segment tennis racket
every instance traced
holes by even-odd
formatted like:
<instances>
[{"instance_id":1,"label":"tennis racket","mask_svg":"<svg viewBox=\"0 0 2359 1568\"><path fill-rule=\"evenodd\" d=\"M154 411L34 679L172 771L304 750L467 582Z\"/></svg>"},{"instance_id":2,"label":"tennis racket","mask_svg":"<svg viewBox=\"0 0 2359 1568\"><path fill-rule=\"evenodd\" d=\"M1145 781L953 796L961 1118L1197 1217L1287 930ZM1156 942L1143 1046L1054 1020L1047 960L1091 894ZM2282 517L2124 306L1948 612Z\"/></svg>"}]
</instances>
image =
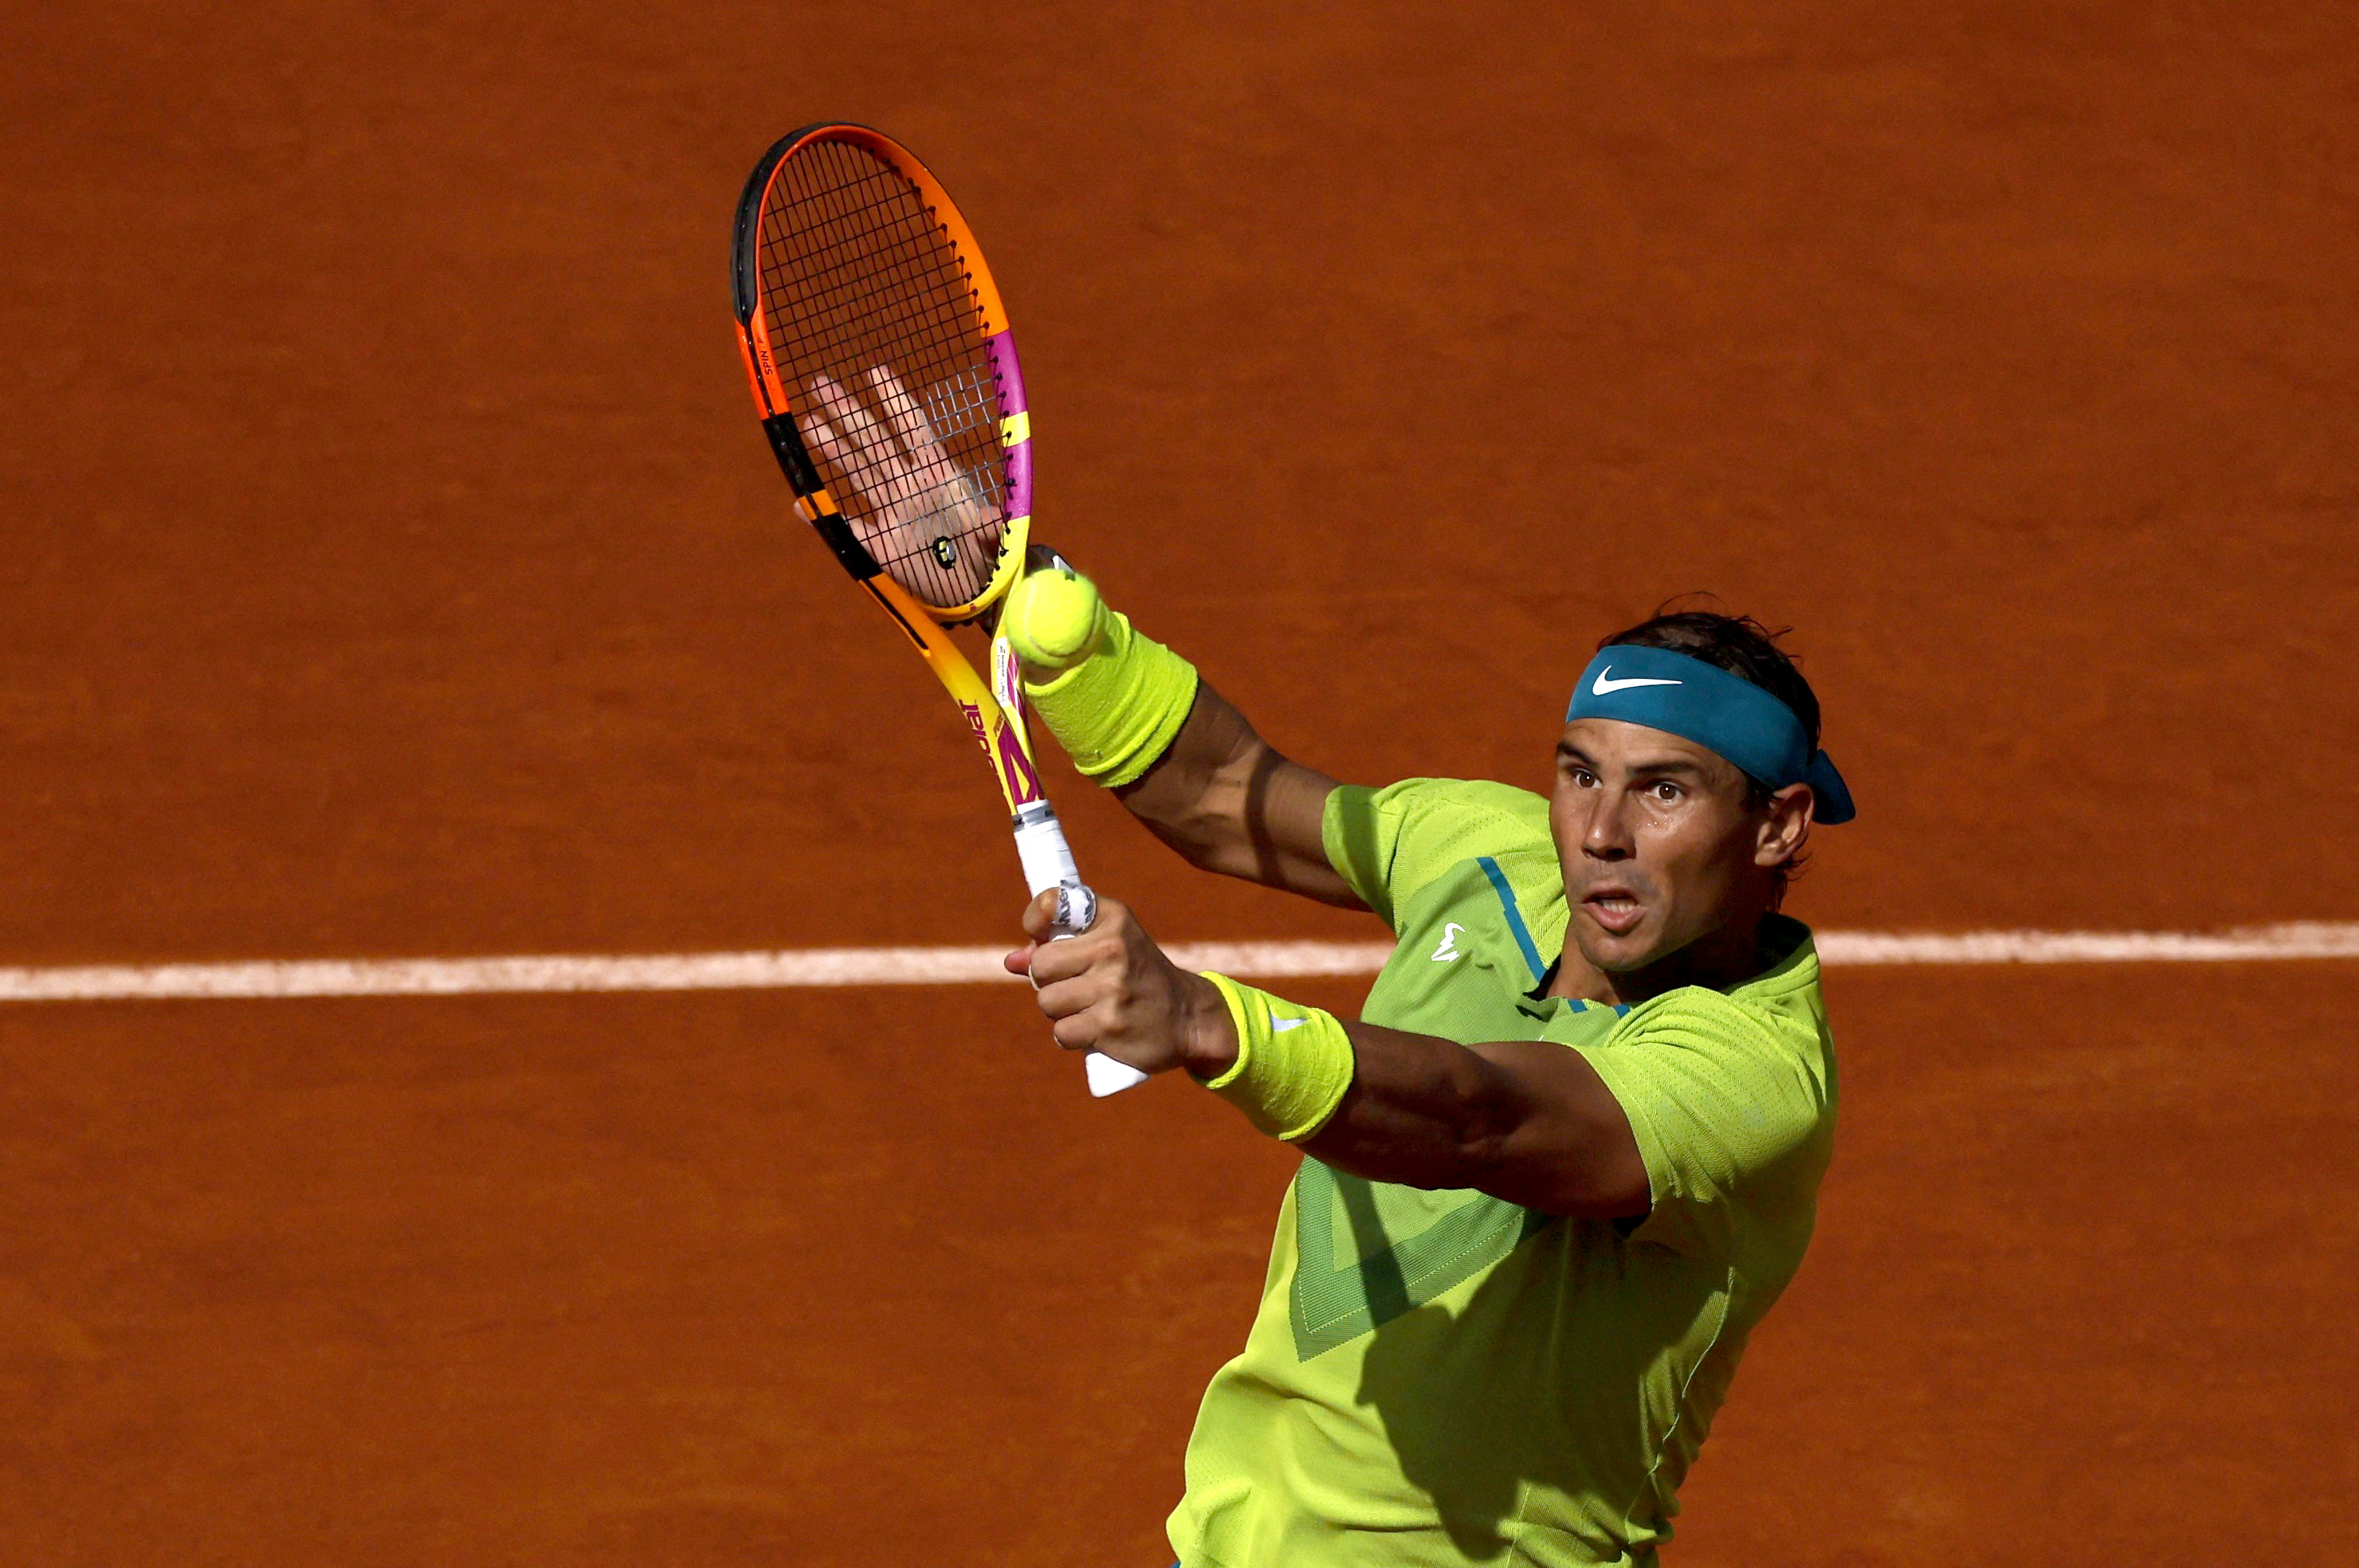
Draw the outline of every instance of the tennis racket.
<instances>
[{"instance_id":1,"label":"tennis racket","mask_svg":"<svg viewBox=\"0 0 2359 1568\"><path fill-rule=\"evenodd\" d=\"M1006 800L1022 871L1032 893L1060 889L1056 940L1089 928L1096 908L1038 779L1016 659L1003 636L993 635L989 687L951 638L950 628L973 622L995 632L998 603L1027 566L1032 482L1029 418L1022 375L1001 298L969 227L938 181L904 146L867 126L824 123L793 132L765 153L747 181L736 213L732 276L739 337L758 416L801 514L847 571L901 629L960 708ZM1145 1080L1137 1070L1093 1052L1086 1059L1090 1089L1101 1098Z\"/></svg>"}]
</instances>

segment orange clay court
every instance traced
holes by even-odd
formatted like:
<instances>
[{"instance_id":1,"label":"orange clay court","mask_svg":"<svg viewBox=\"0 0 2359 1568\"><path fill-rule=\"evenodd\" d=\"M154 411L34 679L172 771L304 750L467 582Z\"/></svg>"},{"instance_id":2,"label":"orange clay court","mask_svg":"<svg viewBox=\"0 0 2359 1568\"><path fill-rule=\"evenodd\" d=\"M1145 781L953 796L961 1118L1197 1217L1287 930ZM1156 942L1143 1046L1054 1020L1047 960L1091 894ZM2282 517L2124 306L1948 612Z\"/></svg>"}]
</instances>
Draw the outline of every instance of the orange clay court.
<instances>
[{"instance_id":1,"label":"orange clay court","mask_svg":"<svg viewBox=\"0 0 2359 1568\"><path fill-rule=\"evenodd\" d=\"M1825 837L1790 908L1825 929L2192 931L2359 917L2359 112L2348 14L2327 4L951 7L690 4L648 10L262 4L222 15L142 4L8 12L1 120L1 719L9 778L0 965L1011 944L1023 898L998 802L929 676L807 535L747 410L726 295L727 223L745 168L786 128L827 116L886 125L931 163L982 235L1023 344L1039 461L1038 527L1297 756L1353 781L1442 773L1540 785L1567 688L1596 636L1695 588L1794 632L1862 817ZM877 1564L1158 1568L1194 1400L1248 1322L1291 1154L1179 1082L1093 1104L1019 985L433 999L0 1004L0 1557L16 1564ZM1844 1108L1812 1256L1756 1341L1683 1498L1677 1567L2359 1561L2354 962L1831 968ZM1058 762L1049 779L1089 875L1168 939L1377 937L1375 923L1195 876ZM1270 983L1348 1012L1359 980Z\"/></svg>"}]
</instances>

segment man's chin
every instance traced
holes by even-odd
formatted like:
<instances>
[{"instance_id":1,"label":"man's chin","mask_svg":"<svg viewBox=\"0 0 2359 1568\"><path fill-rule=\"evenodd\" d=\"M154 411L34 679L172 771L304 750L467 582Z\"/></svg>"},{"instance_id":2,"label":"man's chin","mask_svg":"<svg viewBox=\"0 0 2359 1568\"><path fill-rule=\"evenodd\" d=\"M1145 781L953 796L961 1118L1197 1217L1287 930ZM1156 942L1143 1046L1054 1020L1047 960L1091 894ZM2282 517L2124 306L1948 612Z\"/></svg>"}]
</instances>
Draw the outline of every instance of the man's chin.
<instances>
[{"instance_id":1,"label":"man's chin","mask_svg":"<svg viewBox=\"0 0 2359 1568\"><path fill-rule=\"evenodd\" d=\"M1643 969L1661 957L1661 938L1651 919L1643 919L1627 933L1612 933L1578 913L1571 926L1574 944L1589 965L1602 973L1625 974Z\"/></svg>"}]
</instances>

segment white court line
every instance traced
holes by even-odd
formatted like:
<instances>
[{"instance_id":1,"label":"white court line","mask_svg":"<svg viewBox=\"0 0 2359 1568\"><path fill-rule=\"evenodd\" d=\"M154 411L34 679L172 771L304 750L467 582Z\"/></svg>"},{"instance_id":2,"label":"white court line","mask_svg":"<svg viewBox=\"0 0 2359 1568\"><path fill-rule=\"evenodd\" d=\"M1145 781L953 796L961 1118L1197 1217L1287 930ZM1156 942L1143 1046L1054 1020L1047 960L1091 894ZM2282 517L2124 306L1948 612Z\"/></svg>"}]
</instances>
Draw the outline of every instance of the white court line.
<instances>
[{"instance_id":1,"label":"white court line","mask_svg":"<svg viewBox=\"0 0 2359 1568\"><path fill-rule=\"evenodd\" d=\"M327 959L0 968L0 1001L397 996L588 991L654 991L853 986L951 985L1014 980L1002 969L1000 946L932 946L634 956L562 955L429 959ZM1944 935L1823 931L1817 935L1821 957L1830 965L1955 965L2244 961L2359 957L2359 923L2284 923L2210 934L1992 931ZM1371 975L1391 956L1390 943L1293 942L1175 944L1169 955L1183 967L1260 979Z\"/></svg>"}]
</instances>

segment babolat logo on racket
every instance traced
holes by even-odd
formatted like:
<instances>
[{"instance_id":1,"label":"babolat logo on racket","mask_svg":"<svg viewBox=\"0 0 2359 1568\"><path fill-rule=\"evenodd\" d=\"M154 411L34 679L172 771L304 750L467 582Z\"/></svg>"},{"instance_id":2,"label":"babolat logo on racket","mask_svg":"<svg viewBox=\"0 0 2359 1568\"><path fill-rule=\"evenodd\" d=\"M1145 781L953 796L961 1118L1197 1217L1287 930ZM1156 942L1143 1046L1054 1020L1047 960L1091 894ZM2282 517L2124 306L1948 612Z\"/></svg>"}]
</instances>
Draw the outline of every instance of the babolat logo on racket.
<instances>
[{"instance_id":1,"label":"babolat logo on racket","mask_svg":"<svg viewBox=\"0 0 2359 1568\"><path fill-rule=\"evenodd\" d=\"M908 148L869 127L836 123L808 125L774 144L757 162L740 197L733 230L732 302L758 416L804 515L837 560L914 644L962 711L1008 806L1023 868L1058 870L1051 881L1079 887L1070 853L1032 763L1019 679L1012 665L986 687L948 633L989 613L1025 562L1032 490L1028 408L1006 308L968 224ZM1091 1091L1101 1096L1146 1079L1137 1070L1102 1056L1091 1058Z\"/></svg>"},{"instance_id":2,"label":"babolat logo on racket","mask_svg":"<svg viewBox=\"0 0 2359 1568\"><path fill-rule=\"evenodd\" d=\"M998 745L998 760L1004 773L1010 800L1020 806L1043 798L1043 792L1030 762L1026 757L1012 725L1001 730Z\"/></svg>"}]
</instances>

